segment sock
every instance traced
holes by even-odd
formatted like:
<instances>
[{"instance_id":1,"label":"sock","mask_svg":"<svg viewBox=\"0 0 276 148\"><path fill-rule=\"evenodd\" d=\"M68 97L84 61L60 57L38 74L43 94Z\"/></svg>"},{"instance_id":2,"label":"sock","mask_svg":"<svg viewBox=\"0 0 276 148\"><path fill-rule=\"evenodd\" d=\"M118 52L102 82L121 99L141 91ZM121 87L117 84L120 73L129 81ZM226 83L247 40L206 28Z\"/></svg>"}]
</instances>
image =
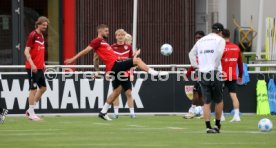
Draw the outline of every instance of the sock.
<instances>
[{"instance_id":1,"label":"sock","mask_svg":"<svg viewBox=\"0 0 276 148\"><path fill-rule=\"evenodd\" d=\"M101 113L106 114L110 106L108 103L105 103L101 111Z\"/></svg>"},{"instance_id":2,"label":"sock","mask_svg":"<svg viewBox=\"0 0 276 148\"><path fill-rule=\"evenodd\" d=\"M119 114L119 106L114 106L114 114L117 115Z\"/></svg>"},{"instance_id":3,"label":"sock","mask_svg":"<svg viewBox=\"0 0 276 148\"><path fill-rule=\"evenodd\" d=\"M220 120L217 120L216 118L215 124L220 130L221 125L220 124Z\"/></svg>"},{"instance_id":4,"label":"sock","mask_svg":"<svg viewBox=\"0 0 276 148\"><path fill-rule=\"evenodd\" d=\"M160 73L159 72L154 70L155 69L149 68L148 73L154 76L156 76Z\"/></svg>"},{"instance_id":5,"label":"sock","mask_svg":"<svg viewBox=\"0 0 276 148\"><path fill-rule=\"evenodd\" d=\"M35 105L29 105L29 107L28 111L30 114L34 114L34 111Z\"/></svg>"},{"instance_id":6,"label":"sock","mask_svg":"<svg viewBox=\"0 0 276 148\"><path fill-rule=\"evenodd\" d=\"M130 114L133 115L135 114L134 109L135 108L129 108Z\"/></svg>"},{"instance_id":7,"label":"sock","mask_svg":"<svg viewBox=\"0 0 276 148\"><path fill-rule=\"evenodd\" d=\"M205 120L206 128L211 129L212 128L211 125L210 121L206 121Z\"/></svg>"},{"instance_id":8,"label":"sock","mask_svg":"<svg viewBox=\"0 0 276 148\"><path fill-rule=\"evenodd\" d=\"M239 109L234 109L234 117L240 116L239 115Z\"/></svg>"}]
</instances>

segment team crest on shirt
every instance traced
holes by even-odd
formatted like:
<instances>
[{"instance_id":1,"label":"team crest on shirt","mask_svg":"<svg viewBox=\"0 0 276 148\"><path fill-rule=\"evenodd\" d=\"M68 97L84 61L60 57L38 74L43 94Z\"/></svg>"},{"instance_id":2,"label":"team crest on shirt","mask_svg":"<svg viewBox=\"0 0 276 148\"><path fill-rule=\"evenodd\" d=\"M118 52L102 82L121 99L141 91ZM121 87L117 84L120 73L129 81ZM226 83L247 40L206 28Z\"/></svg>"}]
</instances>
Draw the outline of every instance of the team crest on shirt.
<instances>
[{"instance_id":1,"label":"team crest on shirt","mask_svg":"<svg viewBox=\"0 0 276 148\"><path fill-rule=\"evenodd\" d=\"M125 50L128 50L128 46L126 44L124 47Z\"/></svg>"},{"instance_id":2,"label":"team crest on shirt","mask_svg":"<svg viewBox=\"0 0 276 148\"><path fill-rule=\"evenodd\" d=\"M193 90L194 86L192 85L186 85L184 88L186 95L189 100L192 100L193 98Z\"/></svg>"}]
</instances>

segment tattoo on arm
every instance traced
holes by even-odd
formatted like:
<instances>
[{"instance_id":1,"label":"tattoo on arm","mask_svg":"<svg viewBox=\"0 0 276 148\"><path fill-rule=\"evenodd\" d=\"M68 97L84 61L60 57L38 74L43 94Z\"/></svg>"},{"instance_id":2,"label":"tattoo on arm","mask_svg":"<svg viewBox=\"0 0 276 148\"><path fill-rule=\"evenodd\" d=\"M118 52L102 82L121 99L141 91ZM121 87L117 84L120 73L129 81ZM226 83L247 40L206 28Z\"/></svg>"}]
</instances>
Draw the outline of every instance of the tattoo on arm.
<instances>
[{"instance_id":1,"label":"tattoo on arm","mask_svg":"<svg viewBox=\"0 0 276 148\"><path fill-rule=\"evenodd\" d=\"M99 58L98 54L94 53L93 59L94 67L96 71L100 71L99 64Z\"/></svg>"}]
</instances>

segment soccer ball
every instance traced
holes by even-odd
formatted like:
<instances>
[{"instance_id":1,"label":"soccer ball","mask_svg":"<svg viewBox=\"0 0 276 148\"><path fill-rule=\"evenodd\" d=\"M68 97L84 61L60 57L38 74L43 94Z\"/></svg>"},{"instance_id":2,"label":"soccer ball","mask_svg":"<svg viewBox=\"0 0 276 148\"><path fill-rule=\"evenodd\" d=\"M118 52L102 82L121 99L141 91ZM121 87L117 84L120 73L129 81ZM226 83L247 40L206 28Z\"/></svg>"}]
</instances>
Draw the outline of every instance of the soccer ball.
<instances>
[{"instance_id":1,"label":"soccer ball","mask_svg":"<svg viewBox=\"0 0 276 148\"><path fill-rule=\"evenodd\" d=\"M203 110L201 106L198 106L194 108L194 115L199 116L203 114Z\"/></svg>"},{"instance_id":2,"label":"soccer ball","mask_svg":"<svg viewBox=\"0 0 276 148\"><path fill-rule=\"evenodd\" d=\"M166 43L162 45L161 48L161 54L165 56L168 56L172 54L173 50L172 46L169 44Z\"/></svg>"},{"instance_id":3,"label":"soccer ball","mask_svg":"<svg viewBox=\"0 0 276 148\"><path fill-rule=\"evenodd\" d=\"M268 132L272 130L273 126L272 122L270 122L272 121L266 118L264 118L260 120L258 124L258 129L262 132Z\"/></svg>"}]
</instances>

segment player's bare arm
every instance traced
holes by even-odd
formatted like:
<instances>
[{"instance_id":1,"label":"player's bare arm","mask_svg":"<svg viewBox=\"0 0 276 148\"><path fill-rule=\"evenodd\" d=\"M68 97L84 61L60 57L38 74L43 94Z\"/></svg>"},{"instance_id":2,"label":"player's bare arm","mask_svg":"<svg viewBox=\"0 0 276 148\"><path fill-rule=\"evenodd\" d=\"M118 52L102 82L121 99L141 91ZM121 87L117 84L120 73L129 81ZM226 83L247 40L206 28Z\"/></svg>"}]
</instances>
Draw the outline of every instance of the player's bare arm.
<instances>
[{"instance_id":1,"label":"player's bare arm","mask_svg":"<svg viewBox=\"0 0 276 148\"><path fill-rule=\"evenodd\" d=\"M30 47L26 47L24 53L28 62L29 62L31 66L31 70L34 72L37 72L37 68L34 63L31 57L30 52L31 48Z\"/></svg>"},{"instance_id":2,"label":"player's bare arm","mask_svg":"<svg viewBox=\"0 0 276 148\"><path fill-rule=\"evenodd\" d=\"M93 62L96 73L95 72L95 77L99 77L98 76L100 72L99 63L99 57L97 53L95 51L93 57Z\"/></svg>"},{"instance_id":3,"label":"player's bare arm","mask_svg":"<svg viewBox=\"0 0 276 148\"><path fill-rule=\"evenodd\" d=\"M133 57L136 58L138 57L136 56L139 56L141 52L141 51L142 50L138 49L134 52Z\"/></svg>"},{"instance_id":4,"label":"player's bare arm","mask_svg":"<svg viewBox=\"0 0 276 148\"><path fill-rule=\"evenodd\" d=\"M84 55L85 55L90 52L93 48L91 46L87 46L86 48L81 51L76 55L73 57L69 59L67 59L63 62L66 64L70 64L74 62L79 58Z\"/></svg>"},{"instance_id":5,"label":"player's bare arm","mask_svg":"<svg viewBox=\"0 0 276 148\"><path fill-rule=\"evenodd\" d=\"M99 65L99 57L97 53L94 53L93 58L94 67L97 72L101 71L100 70Z\"/></svg>"}]
</instances>

